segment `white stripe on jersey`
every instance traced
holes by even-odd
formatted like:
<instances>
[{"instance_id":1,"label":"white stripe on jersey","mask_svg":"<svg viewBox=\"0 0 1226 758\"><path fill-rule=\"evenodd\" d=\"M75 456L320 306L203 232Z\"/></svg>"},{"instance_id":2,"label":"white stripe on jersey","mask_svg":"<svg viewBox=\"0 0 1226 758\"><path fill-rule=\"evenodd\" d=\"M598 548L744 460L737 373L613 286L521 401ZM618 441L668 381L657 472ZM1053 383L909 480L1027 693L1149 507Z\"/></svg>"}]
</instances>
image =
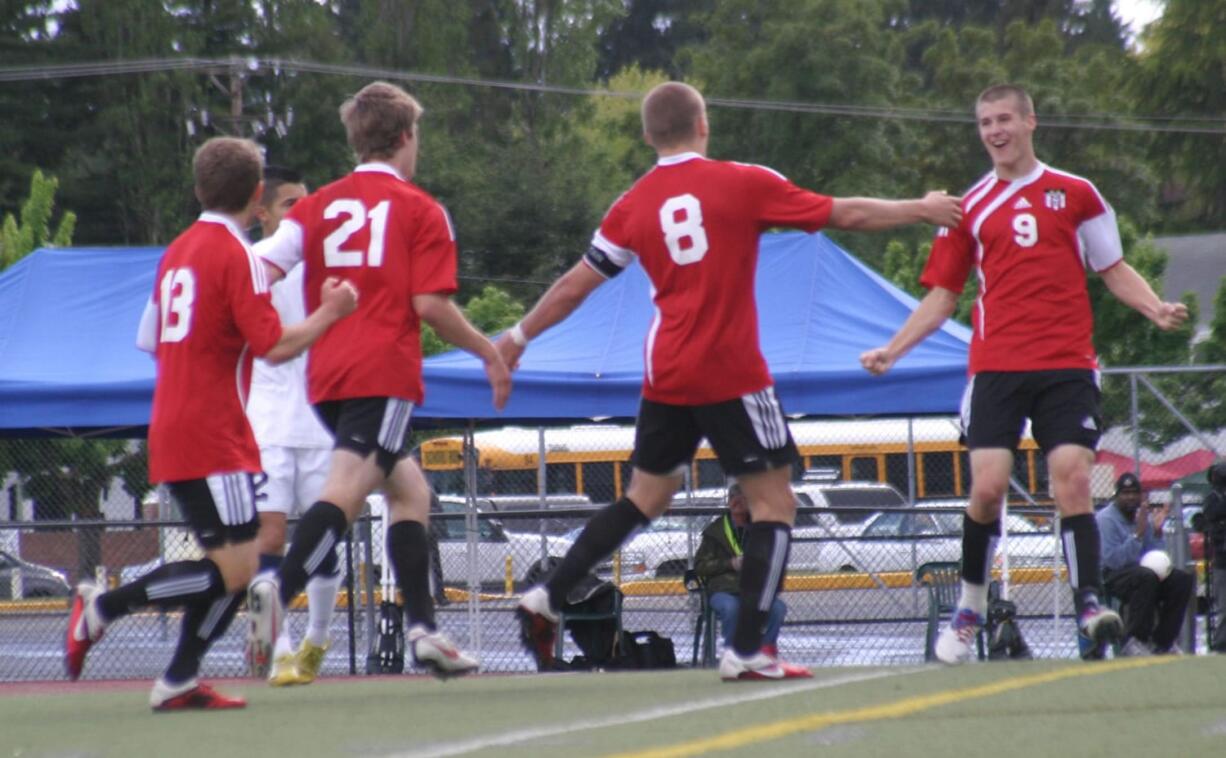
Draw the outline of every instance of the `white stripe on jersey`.
<instances>
[{"instance_id":1,"label":"white stripe on jersey","mask_svg":"<svg viewBox=\"0 0 1226 758\"><path fill-rule=\"evenodd\" d=\"M631 264L635 258L635 254L633 250L621 247L610 241L598 230L594 233L591 244L606 254L613 263L623 268Z\"/></svg>"},{"instance_id":2,"label":"white stripe on jersey","mask_svg":"<svg viewBox=\"0 0 1226 758\"><path fill-rule=\"evenodd\" d=\"M650 286L650 297L653 303L653 316L645 344L645 365L648 385L654 385L654 368L652 359L655 341L662 321L662 315L658 307L654 305L654 300L656 292L654 285Z\"/></svg>"},{"instance_id":3,"label":"white stripe on jersey","mask_svg":"<svg viewBox=\"0 0 1226 758\"><path fill-rule=\"evenodd\" d=\"M965 193L964 208L964 213L968 214L983 198L991 189L994 185L997 178L994 171L984 176Z\"/></svg>"},{"instance_id":4,"label":"white stripe on jersey","mask_svg":"<svg viewBox=\"0 0 1226 758\"><path fill-rule=\"evenodd\" d=\"M450 215L445 206L444 206L436 201L436 204L442 213L445 222L449 232L450 241L455 242L456 236L454 226Z\"/></svg>"},{"instance_id":5,"label":"white stripe on jersey","mask_svg":"<svg viewBox=\"0 0 1226 758\"><path fill-rule=\"evenodd\" d=\"M248 398L246 393L247 383L243 371L245 364L246 356L250 345L244 344L237 361L235 369L236 391L239 401L241 407L246 408Z\"/></svg>"},{"instance_id":6,"label":"white stripe on jersey","mask_svg":"<svg viewBox=\"0 0 1226 758\"><path fill-rule=\"evenodd\" d=\"M740 162L732 161L728 161L736 165L761 169L770 173L784 181L789 181L787 177L778 171L770 167L764 165L758 164Z\"/></svg>"}]
</instances>

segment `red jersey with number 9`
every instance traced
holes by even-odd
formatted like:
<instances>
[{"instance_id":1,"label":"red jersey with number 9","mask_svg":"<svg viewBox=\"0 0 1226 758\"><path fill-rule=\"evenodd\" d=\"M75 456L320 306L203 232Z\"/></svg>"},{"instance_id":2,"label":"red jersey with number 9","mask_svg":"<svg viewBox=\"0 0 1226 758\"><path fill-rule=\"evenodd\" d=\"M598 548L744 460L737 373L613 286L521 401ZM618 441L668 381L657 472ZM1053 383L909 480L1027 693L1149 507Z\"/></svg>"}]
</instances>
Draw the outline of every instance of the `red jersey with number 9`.
<instances>
[{"instance_id":1,"label":"red jersey with number 9","mask_svg":"<svg viewBox=\"0 0 1226 758\"><path fill-rule=\"evenodd\" d=\"M456 291L456 249L452 225L444 208L426 192L400 177L391 167L379 162L360 165L353 173L297 201L268 244L257 244L258 253L286 272L300 259L304 261L305 299L308 313L319 307L321 286L328 276L351 280L360 294L356 311L330 328L312 347L308 359L308 388L311 403L366 397L394 397L422 403L420 322L411 302L414 294L450 294Z\"/></svg>"},{"instance_id":2,"label":"red jersey with number 9","mask_svg":"<svg viewBox=\"0 0 1226 758\"><path fill-rule=\"evenodd\" d=\"M1115 214L1090 181L1039 163L1027 176L1009 182L989 173L963 196L963 220L956 228L939 230L920 282L960 293L973 267L978 275L979 295L972 316L974 330L970 350L969 373L1098 368L1092 340L1093 319L1086 282L1086 268L1101 272L1119 263L1123 256Z\"/></svg>"},{"instance_id":3,"label":"red jersey with number 9","mask_svg":"<svg viewBox=\"0 0 1226 758\"><path fill-rule=\"evenodd\" d=\"M715 404L764 389L773 383L760 349L754 285L760 234L772 227L789 227L814 232L826 225L832 206L832 198L799 188L774 171L760 166L710 160L694 152L665 157L615 202L594 237L586 262L609 277L638 257L652 284L656 313L646 340L643 396L652 401L678 405Z\"/></svg>"},{"instance_id":4,"label":"red jersey with number 9","mask_svg":"<svg viewBox=\"0 0 1226 758\"><path fill-rule=\"evenodd\" d=\"M157 313L156 340L157 375L148 437L150 482L161 483L203 478L213 474L243 471L261 472L260 452L244 411L250 381L253 357L264 355L279 341L282 331L279 318L271 303L263 265L247 245L245 234L225 215L207 212L168 246L160 261L152 301Z\"/></svg>"}]
</instances>

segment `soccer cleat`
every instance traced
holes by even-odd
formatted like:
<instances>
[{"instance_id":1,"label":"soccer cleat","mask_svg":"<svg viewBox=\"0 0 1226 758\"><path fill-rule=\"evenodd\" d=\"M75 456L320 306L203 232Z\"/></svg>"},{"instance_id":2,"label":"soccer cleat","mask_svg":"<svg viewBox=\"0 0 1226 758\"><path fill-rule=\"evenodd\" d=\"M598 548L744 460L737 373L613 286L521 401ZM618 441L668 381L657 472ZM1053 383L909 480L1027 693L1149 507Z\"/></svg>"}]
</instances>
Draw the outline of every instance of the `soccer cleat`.
<instances>
[{"instance_id":1,"label":"soccer cleat","mask_svg":"<svg viewBox=\"0 0 1226 758\"><path fill-rule=\"evenodd\" d=\"M789 665L786 669L775 658L760 651L747 658L741 656L730 647L721 654L719 669L720 678L725 681L750 680L778 680L811 676L809 670Z\"/></svg>"},{"instance_id":2,"label":"soccer cleat","mask_svg":"<svg viewBox=\"0 0 1226 758\"><path fill-rule=\"evenodd\" d=\"M329 647L327 644L320 646L315 645L304 638L294 657L295 667L298 678L297 684L309 684L317 677L320 671L324 657Z\"/></svg>"},{"instance_id":3,"label":"soccer cleat","mask_svg":"<svg viewBox=\"0 0 1226 758\"><path fill-rule=\"evenodd\" d=\"M937 659L944 663L952 665L964 663L972 658L974 640L984 623L984 618L971 609L961 608L956 611L949 625L941 631L936 642L934 651Z\"/></svg>"},{"instance_id":4,"label":"soccer cleat","mask_svg":"<svg viewBox=\"0 0 1226 758\"><path fill-rule=\"evenodd\" d=\"M153 712L164 712L194 710L237 709L246 708L246 701L240 697L230 697L217 692L209 686L194 679L180 685L172 685L160 678L155 683L150 696L150 704Z\"/></svg>"},{"instance_id":5,"label":"soccer cleat","mask_svg":"<svg viewBox=\"0 0 1226 758\"><path fill-rule=\"evenodd\" d=\"M463 675L476 670L479 666L479 662L471 656L461 651L440 631L430 632L422 625L416 625L409 629L408 642L414 659L418 665L428 667L438 678L446 678Z\"/></svg>"},{"instance_id":6,"label":"soccer cleat","mask_svg":"<svg viewBox=\"0 0 1226 758\"><path fill-rule=\"evenodd\" d=\"M537 586L525 593L521 598L516 612L521 628L521 643L534 658L539 671L551 670L554 660L554 648L560 616L551 608L547 590L542 586Z\"/></svg>"},{"instance_id":7,"label":"soccer cleat","mask_svg":"<svg viewBox=\"0 0 1226 758\"><path fill-rule=\"evenodd\" d=\"M279 583L275 577L270 575L259 575L253 580L248 589L247 601L248 625L248 636L245 654L249 675L258 678L268 678L274 653L274 642L282 623L282 608L279 595L280 591Z\"/></svg>"},{"instance_id":8,"label":"soccer cleat","mask_svg":"<svg viewBox=\"0 0 1226 758\"><path fill-rule=\"evenodd\" d=\"M1152 656L1154 653L1150 646L1143 642L1131 637L1119 648L1119 655L1122 657L1145 657Z\"/></svg>"},{"instance_id":9,"label":"soccer cleat","mask_svg":"<svg viewBox=\"0 0 1226 758\"><path fill-rule=\"evenodd\" d=\"M101 639L104 629L104 624L96 607L96 599L102 592L101 588L89 581L83 581L77 586L73 601L66 635L65 652L65 666L68 677L72 680L77 680L81 675L86 655L94 643Z\"/></svg>"},{"instance_id":10,"label":"soccer cleat","mask_svg":"<svg viewBox=\"0 0 1226 758\"><path fill-rule=\"evenodd\" d=\"M1097 603L1087 602L1081 613L1078 624L1079 632L1079 648L1084 661L1104 658L1107 647L1121 638L1123 631L1122 618L1115 611L1101 608Z\"/></svg>"},{"instance_id":11,"label":"soccer cleat","mask_svg":"<svg viewBox=\"0 0 1226 758\"><path fill-rule=\"evenodd\" d=\"M309 683L313 678L303 680L297 667L297 656L293 653L282 653L274 658L268 677L269 686L280 687Z\"/></svg>"}]
</instances>

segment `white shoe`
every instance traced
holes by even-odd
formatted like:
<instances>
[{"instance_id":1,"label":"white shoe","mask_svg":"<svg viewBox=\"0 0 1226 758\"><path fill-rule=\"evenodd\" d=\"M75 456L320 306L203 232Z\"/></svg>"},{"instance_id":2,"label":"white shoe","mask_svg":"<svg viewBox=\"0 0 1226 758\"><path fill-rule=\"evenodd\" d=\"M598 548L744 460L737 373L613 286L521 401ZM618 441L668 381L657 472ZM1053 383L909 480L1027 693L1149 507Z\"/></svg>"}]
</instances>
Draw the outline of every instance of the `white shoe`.
<instances>
[{"instance_id":1,"label":"white shoe","mask_svg":"<svg viewBox=\"0 0 1226 758\"><path fill-rule=\"evenodd\" d=\"M787 678L787 674L776 659L760 651L747 658L742 657L730 647L725 649L720 659L719 672L721 679L726 681L743 680L781 680Z\"/></svg>"},{"instance_id":2,"label":"white shoe","mask_svg":"<svg viewBox=\"0 0 1226 758\"><path fill-rule=\"evenodd\" d=\"M551 608L547 588L537 585L521 596L516 612L520 622L520 631L521 643L535 660L539 671L552 670L557 629L560 621L560 615Z\"/></svg>"},{"instance_id":3,"label":"white shoe","mask_svg":"<svg viewBox=\"0 0 1226 758\"><path fill-rule=\"evenodd\" d=\"M943 663L953 665L964 663L972 658L975 639L984 622L983 618L973 610L962 608L957 610L949 625L940 632L934 648L936 658Z\"/></svg>"},{"instance_id":4,"label":"white shoe","mask_svg":"<svg viewBox=\"0 0 1226 758\"><path fill-rule=\"evenodd\" d=\"M274 575L260 575L254 579L248 589L247 599L248 627L248 635L245 658L247 662L249 675L258 678L268 678L273 659L275 639L282 625L283 611L279 595L280 591L279 582Z\"/></svg>"},{"instance_id":5,"label":"white shoe","mask_svg":"<svg viewBox=\"0 0 1226 758\"><path fill-rule=\"evenodd\" d=\"M476 670L479 666L477 659L461 651L441 631L429 632L423 625L416 625L409 629L408 638L409 646L415 661L420 665L430 668L437 677L444 678L466 674Z\"/></svg>"},{"instance_id":6,"label":"white shoe","mask_svg":"<svg viewBox=\"0 0 1226 758\"><path fill-rule=\"evenodd\" d=\"M1145 643L1130 637L1119 650L1120 657L1148 657L1154 654L1150 646Z\"/></svg>"}]
</instances>

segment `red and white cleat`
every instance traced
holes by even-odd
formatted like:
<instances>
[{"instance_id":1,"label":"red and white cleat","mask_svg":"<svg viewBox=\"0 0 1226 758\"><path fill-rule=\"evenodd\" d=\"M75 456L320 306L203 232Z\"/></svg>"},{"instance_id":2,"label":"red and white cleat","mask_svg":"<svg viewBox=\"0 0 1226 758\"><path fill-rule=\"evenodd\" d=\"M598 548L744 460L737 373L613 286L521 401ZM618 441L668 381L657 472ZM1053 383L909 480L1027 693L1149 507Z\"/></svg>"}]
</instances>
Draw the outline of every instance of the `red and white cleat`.
<instances>
[{"instance_id":1,"label":"red and white cleat","mask_svg":"<svg viewBox=\"0 0 1226 758\"><path fill-rule=\"evenodd\" d=\"M447 678L463 675L477 670L479 663L474 657L462 651L442 632L429 632L424 626L416 625L409 630L408 641L414 660L420 665L428 667L438 678Z\"/></svg>"},{"instance_id":2,"label":"red and white cleat","mask_svg":"<svg viewBox=\"0 0 1226 758\"><path fill-rule=\"evenodd\" d=\"M77 680L81 675L86 655L94 643L101 639L105 626L96 607L96 599L103 591L91 581L84 581L78 584L73 600L66 636L65 651L65 666L68 677L72 680Z\"/></svg>"},{"instance_id":3,"label":"red and white cleat","mask_svg":"<svg viewBox=\"0 0 1226 758\"><path fill-rule=\"evenodd\" d=\"M749 680L779 680L801 678L812 678L812 672L804 667L779 662L777 658L762 651L746 658L739 655L731 648L727 648L721 657L719 671L721 679L726 681Z\"/></svg>"},{"instance_id":4,"label":"red and white cleat","mask_svg":"<svg viewBox=\"0 0 1226 758\"><path fill-rule=\"evenodd\" d=\"M150 698L150 704L153 711L158 712L201 710L240 709L246 707L247 703L243 698L223 695L206 684L200 683L194 679L179 685L168 684L164 679L159 679L155 682Z\"/></svg>"},{"instance_id":5,"label":"red and white cleat","mask_svg":"<svg viewBox=\"0 0 1226 758\"><path fill-rule=\"evenodd\" d=\"M534 657L539 671L547 671L551 669L554 661L554 649L558 624L561 617L551 608L547 590L542 586L537 586L525 593L521 598L516 612L521 628L521 642L527 651Z\"/></svg>"}]
</instances>

